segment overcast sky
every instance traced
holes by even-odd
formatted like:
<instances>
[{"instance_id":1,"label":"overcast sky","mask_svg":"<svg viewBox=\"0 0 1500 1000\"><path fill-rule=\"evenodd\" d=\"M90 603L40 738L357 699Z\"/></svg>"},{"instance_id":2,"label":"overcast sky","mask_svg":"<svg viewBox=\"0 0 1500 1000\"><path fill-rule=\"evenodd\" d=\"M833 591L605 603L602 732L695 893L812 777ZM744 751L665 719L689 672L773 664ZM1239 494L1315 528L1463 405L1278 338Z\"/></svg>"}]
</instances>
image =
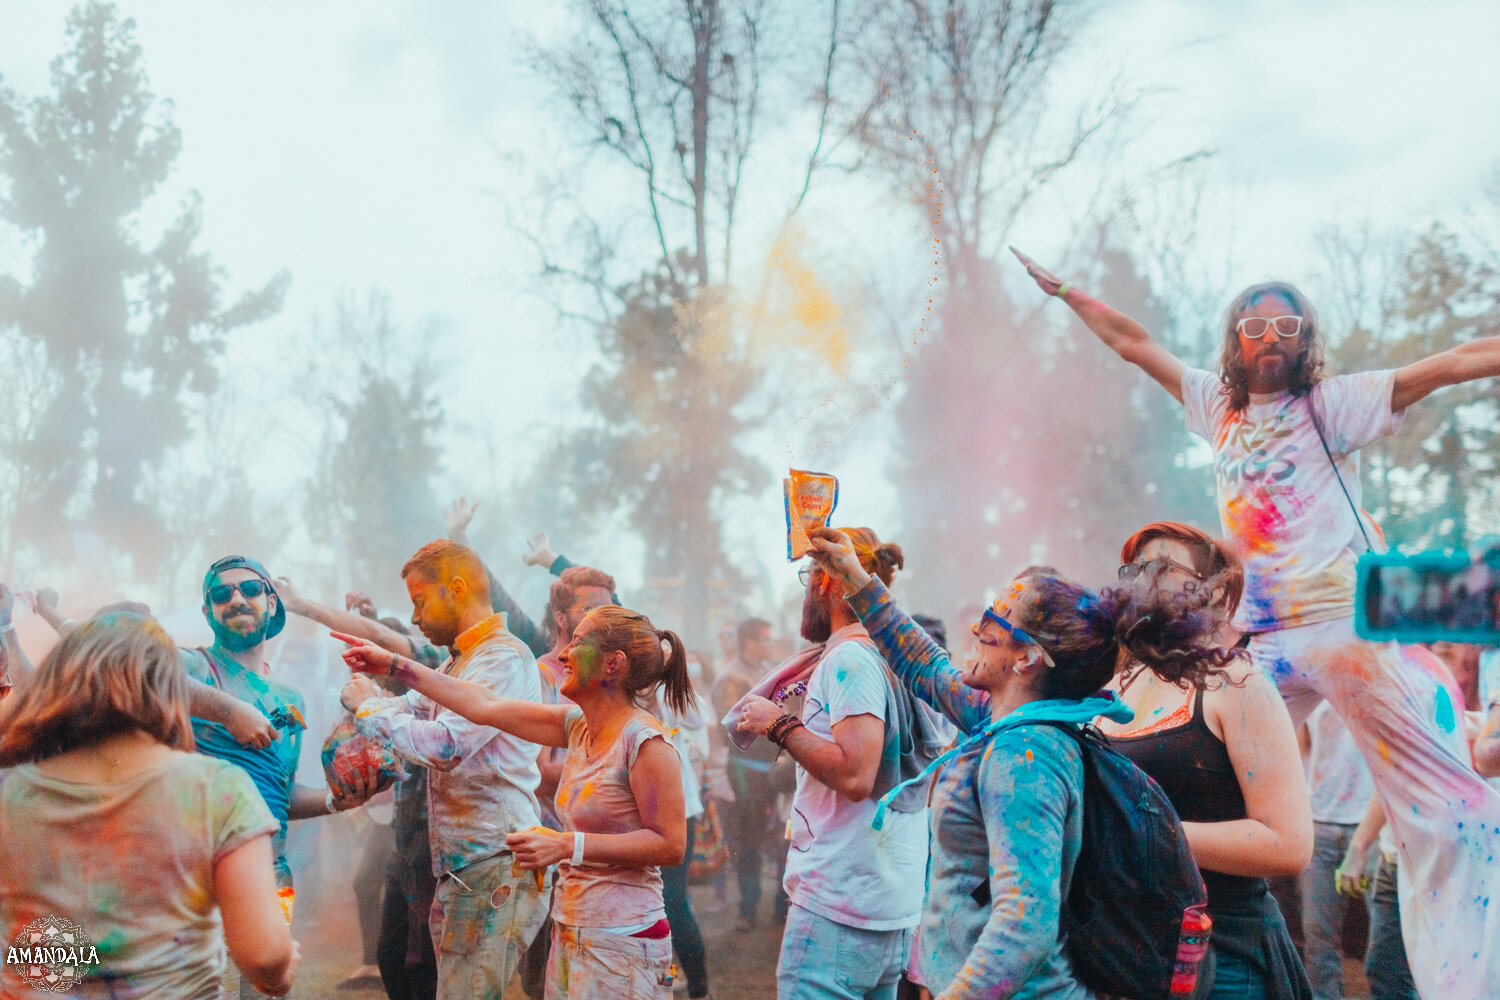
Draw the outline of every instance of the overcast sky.
<instances>
[{"instance_id":1,"label":"overcast sky","mask_svg":"<svg viewBox=\"0 0 1500 1000\"><path fill-rule=\"evenodd\" d=\"M485 0L272 0L233 4L159 0L121 0L121 11L136 18L152 88L174 101L184 149L149 227L167 217L188 187L202 192L206 224L202 243L225 267L234 288L249 288L285 267L294 279L283 314L231 348L231 363L295 349L313 311L328 309L339 292L380 286L390 292L400 317L441 317L451 334L437 347L459 371L452 386L486 386L465 417L479 425L540 429L555 419L581 369L575 340L565 340L544 308L522 293L530 261L508 234L496 195L510 183L498 148L545 158L558 140L540 88L515 65L518 19L532 18L539 5ZM1122 68L1135 83L1156 89L1149 128L1130 154L1145 164L1205 147L1218 151L1201 176L1234 212L1237 285L1275 273L1315 286L1313 233L1321 224L1365 218L1393 229L1459 213L1478 199L1481 179L1500 162L1500 74L1493 72L1500 8L1493 0L1317 3L1138 0L1100 6L1058 85L1060 96L1079 96L1096 86L1101 69ZM0 0L0 70L5 84L29 96L47 89L47 63L62 49L67 0ZM876 433L837 469L871 521L892 502ZM893 214L854 187L823 191L819 219L846 234L864 231L862 217ZM870 271L901 267L899 254L910 246L913 272L921 271L919 240L895 241L897 259L869 260ZM770 517L753 542L772 561L779 543L779 517ZM1039 255L1057 247L1055 233L1040 231L1015 237ZM447 490L464 486L451 446ZM788 460L779 450L765 458L773 467Z\"/></svg>"}]
</instances>

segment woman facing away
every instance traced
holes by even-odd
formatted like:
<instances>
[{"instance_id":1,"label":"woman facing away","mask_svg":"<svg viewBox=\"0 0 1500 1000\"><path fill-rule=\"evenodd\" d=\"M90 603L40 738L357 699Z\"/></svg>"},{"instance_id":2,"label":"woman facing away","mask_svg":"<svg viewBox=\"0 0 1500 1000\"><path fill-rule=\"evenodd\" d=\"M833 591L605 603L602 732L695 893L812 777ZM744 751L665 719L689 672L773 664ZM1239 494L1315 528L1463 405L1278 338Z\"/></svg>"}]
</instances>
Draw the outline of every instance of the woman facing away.
<instances>
[{"instance_id":1,"label":"woman facing away","mask_svg":"<svg viewBox=\"0 0 1500 1000\"><path fill-rule=\"evenodd\" d=\"M919 932L920 971L938 1000L1025 998L1085 1000L1096 995L1076 978L1065 945L1060 916L1082 845L1083 765L1077 742L1047 721L1086 724L1099 715L1128 721L1131 712L1112 693L1099 691L1114 674L1123 648L1140 657L1153 655L1137 634L1146 610L1132 588L1095 594L1048 571L1032 571L1016 579L973 626L978 648L962 669L894 601L885 586L862 568L846 536L832 528L810 533L821 569L841 584L847 600L894 672L917 696L948 717L966 735L982 731L991 721L1009 717L1015 722L985 740L964 741L938 777L932 795L928 889ZM1185 604L1166 609L1184 629L1194 654L1211 654L1214 618Z\"/></svg>"},{"instance_id":2,"label":"woman facing away","mask_svg":"<svg viewBox=\"0 0 1500 1000\"><path fill-rule=\"evenodd\" d=\"M613 605L590 611L560 654L566 673L559 692L573 703L553 705L496 697L482 687L441 674L372 644L334 633L350 645L343 656L353 671L392 676L466 718L545 746L568 748L555 803L563 831L539 827L509 835L507 842L521 867L540 872L555 864L561 871L553 906L553 938L546 978L547 1000L664 1000L671 995L671 945L663 900L662 868L681 864L687 847L682 771L667 728L640 705L659 686L666 706L686 714L693 699L682 642L674 632L656 629L644 615Z\"/></svg>"},{"instance_id":3,"label":"woman facing away","mask_svg":"<svg viewBox=\"0 0 1500 1000\"><path fill-rule=\"evenodd\" d=\"M290 990L301 958L277 899L270 839L279 828L247 775L237 767L193 752L185 676L176 647L155 621L138 613L103 612L61 638L28 684L17 692L0 739L0 766L15 766L0 784L0 930L7 945L48 920L74 923L92 944L99 964L79 967L79 981L66 987L68 997L121 999L218 998L225 968L223 944L239 970L261 990L276 997ZM0 971L0 997L34 996L28 965L7 963Z\"/></svg>"},{"instance_id":4,"label":"woman facing away","mask_svg":"<svg viewBox=\"0 0 1500 1000\"><path fill-rule=\"evenodd\" d=\"M1215 971L1210 998L1305 1000L1312 996L1311 984L1265 878L1300 873L1310 859L1313 842L1312 819L1300 754L1288 712L1273 683L1245 657L1224 653L1204 656L1132 657L1111 685L1135 713L1132 722L1098 721L1113 745L1159 783L1177 811L1207 889ZM1158 521L1128 538L1121 553L1120 581L1153 590L1161 607L1207 606L1226 624L1238 605L1245 576L1230 546L1189 525ZM1141 627L1156 649L1173 650L1172 629L1158 615Z\"/></svg>"}]
</instances>

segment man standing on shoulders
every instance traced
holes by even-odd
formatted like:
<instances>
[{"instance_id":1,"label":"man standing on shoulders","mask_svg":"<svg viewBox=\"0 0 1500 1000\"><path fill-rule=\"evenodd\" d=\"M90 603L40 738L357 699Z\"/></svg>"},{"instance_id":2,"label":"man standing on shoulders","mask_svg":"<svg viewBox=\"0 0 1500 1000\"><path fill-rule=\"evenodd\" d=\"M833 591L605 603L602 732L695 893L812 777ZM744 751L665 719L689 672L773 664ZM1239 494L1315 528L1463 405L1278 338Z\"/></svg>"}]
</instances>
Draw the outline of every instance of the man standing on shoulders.
<instances>
[{"instance_id":1,"label":"man standing on shoulders","mask_svg":"<svg viewBox=\"0 0 1500 1000\"><path fill-rule=\"evenodd\" d=\"M431 930L438 957L438 997L444 1000L498 1000L542 922L548 897L544 878L533 872L514 873L506 835L538 825L538 745L472 723L415 692L391 698L366 676L356 674L345 686L340 701L354 714L358 731L428 771L429 828L433 871L439 881L432 908ZM537 666L528 648L506 629L505 615L492 612L485 568L472 549L441 539L422 547L401 570L413 605L412 622L434 646L456 650L441 669L444 673L485 686L498 696L536 701L541 697Z\"/></svg>"},{"instance_id":2,"label":"man standing on shoulders","mask_svg":"<svg viewBox=\"0 0 1500 1000\"><path fill-rule=\"evenodd\" d=\"M850 997L894 1000L899 978L911 953L913 930L919 922L928 845L926 809L889 812L880 831L871 829L876 810L875 796L890 733L901 727L888 668L834 581L815 566L801 572L806 588L801 633L808 641L826 644L806 680L794 682L779 669L774 700L752 694L739 704L739 732L764 735L796 759L797 773L790 846L784 884L791 901L777 972L779 1000L831 1000ZM882 544L871 530L846 528L864 569L888 583L904 561L899 546ZM785 712L781 703L806 684L800 719Z\"/></svg>"},{"instance_id":3,"label":"man standing on shoulders","mask_svg":"<svg viewBox=\"0 0 1500 1000\"><path fill-rule=\"evenodd\" d=\"M1187 428L1210 443L1223 532L1245 565L1245 593L1232 624L1247 634L1250 660L1275 682L1297 727L1325 698L1347 725L1371 775L1400 854L1402 931L1417 988L1424 996L1452 1000L1493 1000L1500 971L1500 869L1500 797L1447 742L1448 732L1420 710L1401 649L1394 641L1365 641L1353 629L1357 558L1382 544L1376 524L1361 509L1359 450L1399 431L1407 409L1444 387L1500 375L1500 337L1481 337L1397 368L1328 377L1323 371L1324 339L1314 307L1298 289L1282 281L1254 285L1237 295L1225 316L1217 373L1189 367L1135 321L1017 253L1040 289L1063 300L1105 345L1144 371L1185 408Z\"/></svg>"}]
</instances>

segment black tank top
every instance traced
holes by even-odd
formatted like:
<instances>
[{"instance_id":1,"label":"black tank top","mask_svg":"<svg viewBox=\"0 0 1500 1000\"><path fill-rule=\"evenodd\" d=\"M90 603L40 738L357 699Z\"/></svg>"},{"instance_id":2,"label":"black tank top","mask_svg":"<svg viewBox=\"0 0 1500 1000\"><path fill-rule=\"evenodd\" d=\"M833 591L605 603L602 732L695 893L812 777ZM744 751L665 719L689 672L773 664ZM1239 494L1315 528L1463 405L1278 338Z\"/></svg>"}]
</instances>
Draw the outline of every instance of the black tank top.
<instances>
[{"instance_id":1,"label":"black tank top","mask_svg":"<svg viewBox=\"0 0 1500 1000\"><path fill-rule=\"evenodd\" d=\"M1203 718L1203 689L1198 689L1189 721L1179 726L1140 736L1109 736L1109 743L1159 783L1183 822L1218 822L1247 818L1246 804L1225 744L1209 728ZM1266 892L1265 879L1202 871L1211 911Z\"/></svg>"}]
</instances>

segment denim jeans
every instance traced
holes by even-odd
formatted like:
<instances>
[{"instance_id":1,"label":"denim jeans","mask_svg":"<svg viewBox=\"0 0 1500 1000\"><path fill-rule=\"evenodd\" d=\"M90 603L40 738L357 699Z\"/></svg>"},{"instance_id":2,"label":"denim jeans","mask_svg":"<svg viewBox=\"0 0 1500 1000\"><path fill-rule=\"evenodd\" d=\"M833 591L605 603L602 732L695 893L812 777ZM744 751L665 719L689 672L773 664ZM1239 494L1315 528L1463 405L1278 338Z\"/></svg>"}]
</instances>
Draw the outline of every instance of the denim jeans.
<instances>
[{"instance_id":1,"label":"denim jeans","mask_svg":"<svg viewBox=\"0 0 1500 1000\"><path fill-rule=\"evenodd\" d=\"M1366 973L1371 989L1371 1000L1417 1000L1418 996L1409 966L1399 918L1396 875L1397 863L1381 858L1367 896L1367 904L1370 916L1370 938L1365 964Z\"/></svg>"},{"instance_id":2,"label":"denim jeans","mask_svg":"<svg viewBox=\"0 0 1500 1000\"><path fill-rule=\"evenodd\" d=\"M1208 995L1208 1000L1266 1000L1265 972L1237 956L1221 950L1215 953L1215 973L1211 991Z\"/></svg>"},{"instance_id":3,"label":"denim jeans","mask_svg":"<svg viewBox=\"0 0 1500 1000\"><path fill-rule=\"evenodd\" d=\"M1315 842L1311 860L1300 877L1304 939L1304 961L1315 1000L1343 1000L1341 937L1345 899L1337 894L1334 873L1342 860L1356 825L1315 823Z\"/></svg>"},{"instance_id":4,"label":"denim jeans","mask_svg":"<svg viewBox=\"0 0 1500 1000\"><path fill-rule=\"evenodd\" d=\"M914 928L885 931L871 931L839 924L794 904L789 909L777 971L777 1000L895 1000L898 982L911 951Z\"/></svg>"},{"instance_id":5,"label":"denim jeans","mask_svg":"<svg viewBox=\"0 0 1500 1000\"><path fill-rule=\"evenodd\" d=\"M670 937L688 985L689 998L702 998L709 994L709 986L704 945L700 927L692 910L689 894L688 871L694 844L693 822L689 821L687 829L687 845L683 861L679 866L661 869L663 885L663 901L671 931Z\"/></svg>"}]
</instances>

